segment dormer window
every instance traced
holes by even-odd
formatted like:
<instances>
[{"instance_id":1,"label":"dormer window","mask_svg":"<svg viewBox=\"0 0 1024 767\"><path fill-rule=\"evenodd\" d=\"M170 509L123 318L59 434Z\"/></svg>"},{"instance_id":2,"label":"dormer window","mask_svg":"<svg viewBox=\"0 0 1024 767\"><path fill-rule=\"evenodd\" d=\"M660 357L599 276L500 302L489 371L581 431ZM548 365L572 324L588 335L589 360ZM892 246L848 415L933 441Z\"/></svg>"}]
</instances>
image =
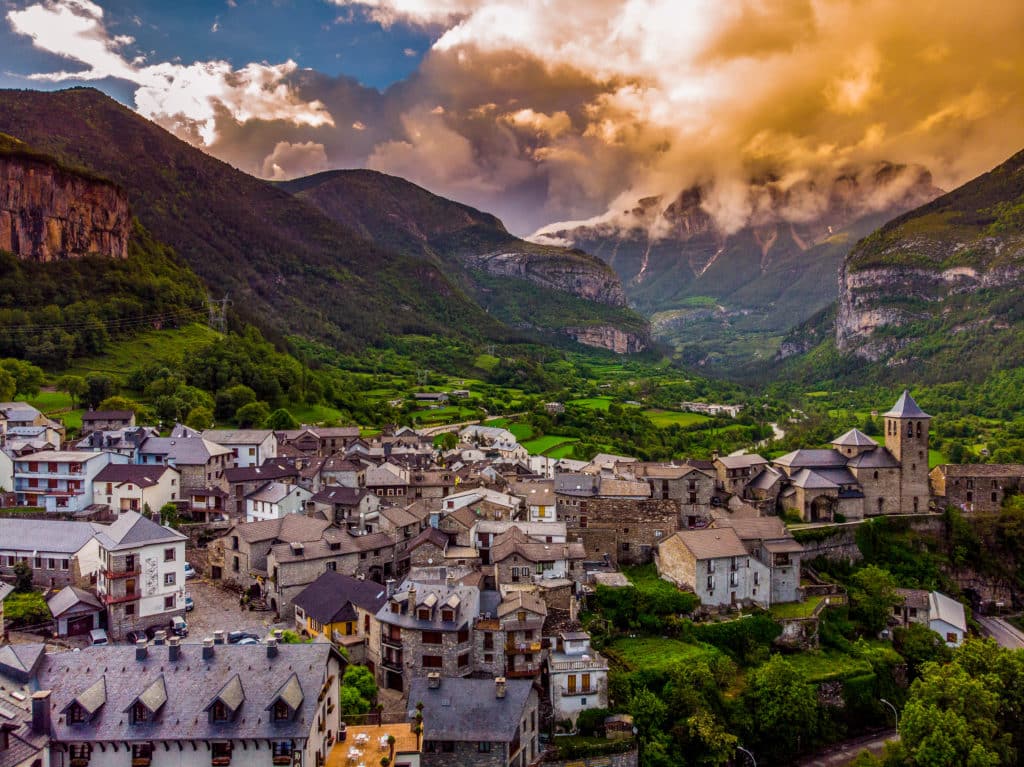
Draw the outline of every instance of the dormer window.
<instances>
[{"instance_id":1,"label":"dormer window","mask_svg":"<svg viewBox=\"0 0 1024 767\"><path fill-rule=\"evenodd\" d=\"M454 610L446 609L442 611L442 620L448 622L454 621L455 617Z\"/></svg>"},{"instance_id":2,"label":"dormer window","mask_svg":"<svg viewBox=\"0 0 1024 767\"><path fill-rule=\"evenodd\" d=\"M211 714L213 722L221 723L229 721L230 716L228 709L222 701L216 700L212 708Z\"/></svg>"},{"instance_id":3,"label":"dormer window","mask_svg":"<svg viewBox=\"0 0 1024 767\"><path fill-rule=\"evenodd\" d=\"M430 612L429 608L418 608L417 613L418 619L423 620L430 620Z\"/></svg>"},{"instance_id":4,"label":"dormer window","mask_svg":"<svg viewBox=\"0 0 1024 767\"><path fill-rule=\"evenodd\" d=\"M280 700L275 702L273 709L273 718L275 722L281 722L290 720L292 713L287 704Z\"/></svg>"},{"instance_id":5,"label":"dormer window","mask_svg":"<svg viewBox=\"0 0 1024 767\"><path fill-rule=\"evenodd\" d=\"M69 725L80 724L85 722L86 718L85 712L81 706L73 702L67 711L67 721Z\"/></svg>"},{"instance_id":6,"label":"dormer window","mask_svg":"<svg viewBox=\"0 0 1024 767\"><path fill-rule=\"evenodd\" d=\"M132 707L131 712L131 722L135 724L145 723L151 720L152 715L148 708L140 702L136 702Z\"/></svg>"}]
</instances>

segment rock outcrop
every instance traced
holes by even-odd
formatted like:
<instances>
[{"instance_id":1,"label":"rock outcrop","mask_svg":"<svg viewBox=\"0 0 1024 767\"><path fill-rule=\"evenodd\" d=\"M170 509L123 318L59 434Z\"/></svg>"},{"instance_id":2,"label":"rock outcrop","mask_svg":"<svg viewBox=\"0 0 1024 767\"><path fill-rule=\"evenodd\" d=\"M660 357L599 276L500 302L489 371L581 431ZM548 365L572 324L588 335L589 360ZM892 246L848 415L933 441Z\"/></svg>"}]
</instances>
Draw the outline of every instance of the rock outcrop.
<instances>
[{"instance_id":1,"label":"rock outcrop","mask_svg":"<svg viewBox=\"0 0 1024 767\"><path fill-rule=\"evenodd\" d=\"M64 168L53 162L24 153L0 153L0 250L11 251L21 258L45 262L94 255L112 258L127 258L131 216L126 194L112 183Z\"/></svg>"},{"instance_id":2,"label":"rock outcrop","mask_svg":"<svg viewBox=\"0 0 1024 767\"><path fill-rule=\"evenodd\" d=\"M622 307L626 304L624 292L620 280L614 272L600 261L584 254L559 249L559 253L548 253L546 248L523 243L520 247L493 252L466 256L467 263L492 275L519 278L546 288L574 295L583 299L612 306Z\"/></svg>"},{"instance_id":3,"label":"rock outcrop","mask_svg":"<svg viewBox=\"0 0 1024 767\"><path fill-rule=\"evenodd\" d=\"M646 349L650 343L650 338L644 333L627 331L609 325L577 327L566 327L563 332L581 344L592 347L605 349L620 354L628 354L640 352Z\"/></svg>"}]
</instances>

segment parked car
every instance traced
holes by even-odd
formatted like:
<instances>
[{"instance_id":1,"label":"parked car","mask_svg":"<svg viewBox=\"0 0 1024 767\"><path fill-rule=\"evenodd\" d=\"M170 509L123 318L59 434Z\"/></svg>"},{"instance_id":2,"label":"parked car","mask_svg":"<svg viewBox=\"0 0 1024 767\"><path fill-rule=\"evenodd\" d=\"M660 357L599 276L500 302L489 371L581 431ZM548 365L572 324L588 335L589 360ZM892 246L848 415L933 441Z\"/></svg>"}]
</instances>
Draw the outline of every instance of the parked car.
<instances>
[{"instance_id":1,"label":"parked car","mask_svg":"<svg viewBox=\"0 0 1024 767\"><path fill-rule=\"evenodd\" d=\"M105 629L94 629L90 631L90 639L92 645L105 645L109 644L108 634Z\"/></svg>"},{"instance_id":2,"label":"parked car","mask_svg":"<svg viewBox=\"0 0 1024 767\"><path fill-rule=\"evenodd\" d=\"M251 637L247 637L240 640L236 644L240 646L245 645L258 645L261 643L259 639L256 639Z\"/></svg>"},{"instance_id":3,"label":"parked car","mask_svg":"<svg viewBox=\"0 0 1024 767\"><path fill-rule=\"evenodd\" d=\"M135 644L138 640L147 640L148 638L145 631L141 630L131 630L125 633L125 641L131 644Z\"/></svg>"},{"instance_id":4,"label":"parked car","mask_svg":"<svg viewBox=\"0 0 1024 767\"><path fill-rule=\"evenodd\" d=\"M231 644L238 644L247 639L256 640L257 644L260 639L259 635L248 631L236 630L237 631L232 631L227 634L227 642Z\"/></svg>"},{"instance_id":5,"label":"parked car","mask_svg":"<svg viewBox=\"0 0 1024 767\"><path fill-rule=\"evenodd\" d=\"M194 610L194 600L190 594L186 594L184 599L185 609L186 612Z\"/></svg>"},{"instance_id":6,"label":"parked car","mask_svg":"<svg viewBox=\"0 0 1024 767\"><path fill-rule=\"evenodd\" d=\"M189 562L185 562L184 567L185 579L191 579L197 576L197 572Z\"/></svg>"},{"instance_id":7,"label":"parked car","mask_svg":"<svg viewBox=\"0 0 1024 767\"><path fill-rule=\"evenodd\" d=\"M188 628L187 623L181 616L175 616L171 621L171 633L179 637L188 637Z\"/></svg>"}]
</instances>

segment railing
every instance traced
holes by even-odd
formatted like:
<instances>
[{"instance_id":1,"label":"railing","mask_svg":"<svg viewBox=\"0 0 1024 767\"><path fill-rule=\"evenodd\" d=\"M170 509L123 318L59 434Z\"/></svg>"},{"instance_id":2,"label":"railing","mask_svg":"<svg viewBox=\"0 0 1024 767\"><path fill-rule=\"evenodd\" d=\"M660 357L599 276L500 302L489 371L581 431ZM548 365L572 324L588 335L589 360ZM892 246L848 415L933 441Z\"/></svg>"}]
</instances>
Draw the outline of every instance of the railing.
<instances>
[{"instance_id":1,"label":"railing","mask_svg":"<svg viewBox=\"0 0 1024 767\"><path fill-rule=\"evenodd\" d=\"M579 696L597 694L598 690L594 687L570 689L564 686L561 691L563 696Z\"/></svg>"},{"instance_id":2,"label":"railing","mask_svg":"<svg viewBox=\"0 0 1024 767\"><path fill-rule=\"evenodd\" d=\"M522 666L514 669L509 669L505 672L505 676L509 678L531 678L539 674L541 669L538 664L531 664L526 666Z\"/></svg>"},{"instance_id":3,"label":"railing","mask_svg":"<svg viewBox=\"0 0 1024 767\"><path fill-rule=\"evenodd\" d=\"M381 665L387 669L399 672L403 671L402 659L382 658L381 661Z\"/></svg>"},{"instance_id":4,"label":"railing","mask_svg":"<svg viewBox=\"0 0 1024 767\"><path fill-rule=\"evenodd\" d=\"M381 638L382 643L395 647L402 648L402 641L399 634L392 635L385 631L382 631Z\"/></svg>"},{"instance_id":5,"label":"railing","mask_svg":"<svg viewBox=\"0 0 1024 767\"><path fill-rule=\"evenodd\" d=\"M551 671L599 670L604 670L608 668L607 663L602 659L592 659L590 660L551 661L550 666Z\"/></svg>"},{"instance_id":6,"label":"railing","mask_svg":"<svg viewBox=\"0 0 1024 767\"><path fill-rule=\"evenodd\" d=\"M141 568L137 568L130 570L104 570L105 577L109 579L117 579L139 575L141 572Z\"/></svg>"},{"instance_id":7,"label":"railing","mask_svg":"<svg viewBox=\"0 0 1024 767\"><path fill-rule=\"evenodd\" d=\"M517 642L509 640L506 644L506 652L517 653L539 652L542 648L542 644L539 640L528 642Z\"/></svg>"},{"instance_id":8,"label":"railing","mask_svg":"<svg viewBox=\"0 0 1024 767\"><path fill-rule=\"evenodd\" d=\"M137 591L118 596L106 594L103 598L104 604L108 605L137 600L141 598L141 592Z\"/></svg>"}]
</instances>

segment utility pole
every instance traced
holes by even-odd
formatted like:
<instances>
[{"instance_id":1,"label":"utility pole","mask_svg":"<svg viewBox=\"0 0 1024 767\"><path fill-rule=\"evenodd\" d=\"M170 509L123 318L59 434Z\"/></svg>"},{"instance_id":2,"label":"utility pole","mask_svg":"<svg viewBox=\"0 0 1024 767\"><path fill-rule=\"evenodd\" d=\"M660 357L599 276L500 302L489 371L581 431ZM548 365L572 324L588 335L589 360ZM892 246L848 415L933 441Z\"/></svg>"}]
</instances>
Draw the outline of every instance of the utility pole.
<instances>
[{"instance_id":1,"label":"utility pole","mask_svg":"<svg viewBox=\"0 0 1024 767\"><path fill-rule=\"evenodd\" d=\"M216 300L211 297L207 300L209 316L208 325L223 334L227 332L226 319L227 309L231 302L227 294L222 299Z\"/></svg>"}]
</instances>

